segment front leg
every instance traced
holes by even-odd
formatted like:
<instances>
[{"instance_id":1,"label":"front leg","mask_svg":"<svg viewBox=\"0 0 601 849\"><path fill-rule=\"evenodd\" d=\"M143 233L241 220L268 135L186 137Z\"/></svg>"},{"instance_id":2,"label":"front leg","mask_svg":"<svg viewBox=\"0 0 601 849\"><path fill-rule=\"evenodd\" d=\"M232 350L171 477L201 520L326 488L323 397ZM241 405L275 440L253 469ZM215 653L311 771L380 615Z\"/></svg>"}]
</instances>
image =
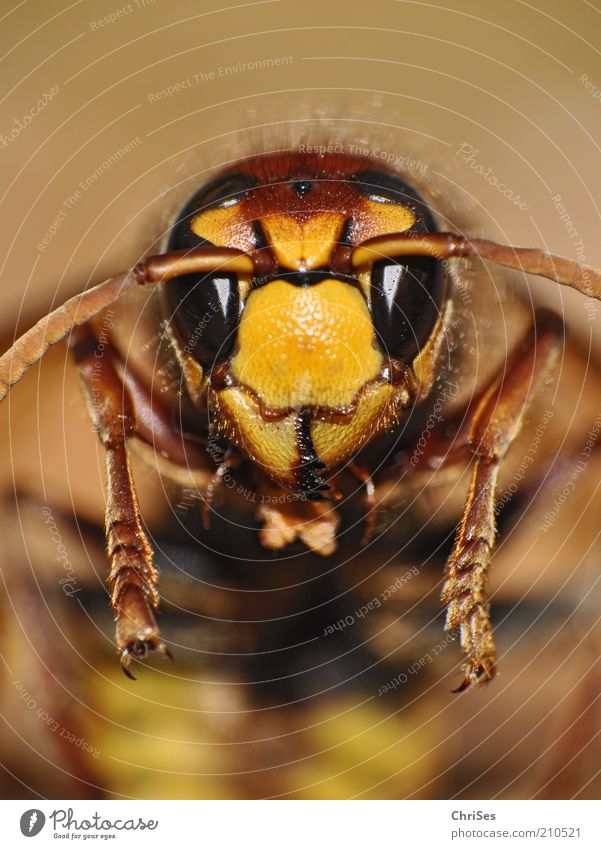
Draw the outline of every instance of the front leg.
<instances>
[{"instance_id":1,"label":"front leg","mask_svg":"<svg viewBox=\"0 0 601 849\"><path fill-rule=\"evenodd\" d=\"M109 562L108 586L116 621L116 642L124 672L131 678L130 666L132 657L143 658L149 650L155 650L170 657L169 650L160 638L155 616L159 601L158 588L158 574L153 562L153 554L142 525L126 444L135 431L134 413L127 390L116 372L109 346L99 352L97 339L89 326L85 325L73 331L72 345L92 420L106 453L107 486L106 501L106 533Z\"/></svg>"},{"instance_id":2,"label":"front leg","mask_svg":"<svg viewBox=\"0 0 601 849\"><path fill-rule=\"evenodd\" d=\"M502 378L494 382L482 398L473 415L469 441L474 464L469 494L452 553L446 566L442 600L447 606L446 630L459 632L461 645L467 656L464 668L464 679L457 691L463 690L481 677L491 679L495 672L496 652L489 615L489 605L486 594L488 569L495 538L495 496L499 467L508 449L521 430L527 405L542 383L552 372L563 339L563 324L559 317L545 309L535 313L534 325L517 349Z\"/></svg>"}]
</instances>

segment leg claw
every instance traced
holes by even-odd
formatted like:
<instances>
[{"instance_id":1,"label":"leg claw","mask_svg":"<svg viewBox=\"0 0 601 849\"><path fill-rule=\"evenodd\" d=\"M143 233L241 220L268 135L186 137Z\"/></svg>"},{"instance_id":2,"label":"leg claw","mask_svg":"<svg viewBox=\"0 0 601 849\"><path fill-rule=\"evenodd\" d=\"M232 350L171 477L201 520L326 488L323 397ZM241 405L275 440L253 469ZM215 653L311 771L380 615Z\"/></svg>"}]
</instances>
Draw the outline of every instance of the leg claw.
<instances>
[{"instance_id":1,"label":"leg claw","mask_svg":"<svg viewBox=\"0 0 601 849\"><path fill-rule=\"evenodd\" d=\"M495 676L496 672L494 663L484 662L480 664L469 662L464 666L464 679L460 685L455 689L450 692L455 693L461 693L477 682L484 684L488 683Z\"/></svg>"},{"instance_id":2,"label":"leg claw","mask_svg":"<svg viewBox=\"0 0 601 849\"><path fill-rule=\"evenodd\" d=\"M173 657L167 646L155 634L144 638L136 639L130 642L122 649L120 658L122 670L126 676L132 680L137 680L130 669L132 658L139 660L146 658L149 651L155 651L173 661Z\"/></svg>"}]
</instances>

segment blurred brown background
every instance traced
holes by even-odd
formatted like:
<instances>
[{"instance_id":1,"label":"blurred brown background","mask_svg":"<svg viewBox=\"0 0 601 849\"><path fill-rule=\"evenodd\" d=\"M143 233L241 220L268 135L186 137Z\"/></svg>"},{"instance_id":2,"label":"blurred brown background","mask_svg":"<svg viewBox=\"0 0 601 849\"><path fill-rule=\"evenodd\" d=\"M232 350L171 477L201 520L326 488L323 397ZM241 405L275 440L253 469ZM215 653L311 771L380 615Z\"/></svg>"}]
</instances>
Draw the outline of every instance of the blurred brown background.
<instances>
[{"instance_id":1,"label":"blurred brown background","mask_svg":"<svg viewBox=\"0 0 601 849\"><path fill-rule=\"evenodd\" d=\"M0 327L4 342L68 296L137 260L159 236L180 199L212 169L252 149L319 132L320 117L350 144L424 159L430 176L469 213L477 233L517 244L536 244L601 266L600 214L601 8L597 2L455 2L443 4L382 0L367 3L268 0L250 3L83 0L73 3L0 3L1 59L0 175L2 305ZM88 581L101 603L90 596L87 616L63 593L45 603L33 565L46 564L43 581L56 590L48 533L23 545L21 531L40 524L38 503L51 504L58 517L76 512L91 527L102 519L102 463L63 350L57 351L49 382L31 374L4 405L2 471L6 551L0 557L8 598L2 605L5 667L0 731L6 795L226 797L285 794L296 797L461 796L599 795L597 734L601 725L595 598L598 502L583 500L587 526L582 556L564 563L579 574L570 603L581 604L575 623L563 607L505 657L502 677L490 687L458 699L450 695L452 659L432 664L414 696L396 703L348 694L310 699L283 717L252 712L237 687L217 676L205 678L196 656L180 669L144 670L134 688L123 679L110 652L110 621L102 606L102 544L57 521L72 560L91 565ZM538 298L566 312L579 345L599 351L599 323L577 295L529 281ZM541 593L542 604L564 591L565 573L557 563ZM15 510L14 487L34 505ZM512 592L519 597L530 581L521 574ZM489 181L491 173L508 189L505 195ZM75 733L100 755L68 739ZM583 641L572 663L574 637ZM593 469L590 485L593 498L598 478ZM431 639L443 639L440 620Z\"/></svg>"}]
</instances>

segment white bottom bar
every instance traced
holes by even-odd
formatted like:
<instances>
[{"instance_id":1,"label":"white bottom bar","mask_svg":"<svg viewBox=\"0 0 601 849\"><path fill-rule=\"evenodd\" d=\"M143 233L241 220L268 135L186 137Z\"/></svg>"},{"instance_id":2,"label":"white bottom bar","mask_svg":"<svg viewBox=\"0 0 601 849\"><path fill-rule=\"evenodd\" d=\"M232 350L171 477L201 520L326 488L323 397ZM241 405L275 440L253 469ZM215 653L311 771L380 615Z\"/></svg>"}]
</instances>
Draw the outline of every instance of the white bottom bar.
<instances>
[{"instance_id":1,"label":"white bottom bar","mask_svg":"<svg viewBox=\"0 0 601 849\"><path fill-rule=\"evenodd\" d=\"M36 846L80 844L158 847L165 849L182 849L189 846L295 849L321 849L333 847L365 849L372 846L407 847L514 846L567 846L581 849L601 846L600 803L596 801L478 801L457 803L445 801L59 801L0 801L1 846Z\"/></svg>"}]
</instances>

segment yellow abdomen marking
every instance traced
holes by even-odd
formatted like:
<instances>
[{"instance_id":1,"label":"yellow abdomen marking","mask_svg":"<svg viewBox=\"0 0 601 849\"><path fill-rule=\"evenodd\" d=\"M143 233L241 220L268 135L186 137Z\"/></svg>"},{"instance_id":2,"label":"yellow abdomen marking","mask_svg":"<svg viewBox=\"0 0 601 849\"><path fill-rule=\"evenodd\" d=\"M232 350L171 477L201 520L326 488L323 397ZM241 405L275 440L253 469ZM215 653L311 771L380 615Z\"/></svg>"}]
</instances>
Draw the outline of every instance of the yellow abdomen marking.
<instances>
[{"instance_id":1,"label":"yellow abdomen marking","mask_svg":"<svg viewBox=\"0 0 601 849\"><path fill-rule=\"evenodd\" d=\"M243 312L238 332L238 350L231 364L231 373L242 384L251 389L266 407L277 410L310 406L339 409L351 405L360 389L379 374L383 355L374 347L374 331L368 310L360 290L342 281L328 279L308 287L299 287L284 281L274 281L250 293Z\"/></svg>"}]
</instances>

